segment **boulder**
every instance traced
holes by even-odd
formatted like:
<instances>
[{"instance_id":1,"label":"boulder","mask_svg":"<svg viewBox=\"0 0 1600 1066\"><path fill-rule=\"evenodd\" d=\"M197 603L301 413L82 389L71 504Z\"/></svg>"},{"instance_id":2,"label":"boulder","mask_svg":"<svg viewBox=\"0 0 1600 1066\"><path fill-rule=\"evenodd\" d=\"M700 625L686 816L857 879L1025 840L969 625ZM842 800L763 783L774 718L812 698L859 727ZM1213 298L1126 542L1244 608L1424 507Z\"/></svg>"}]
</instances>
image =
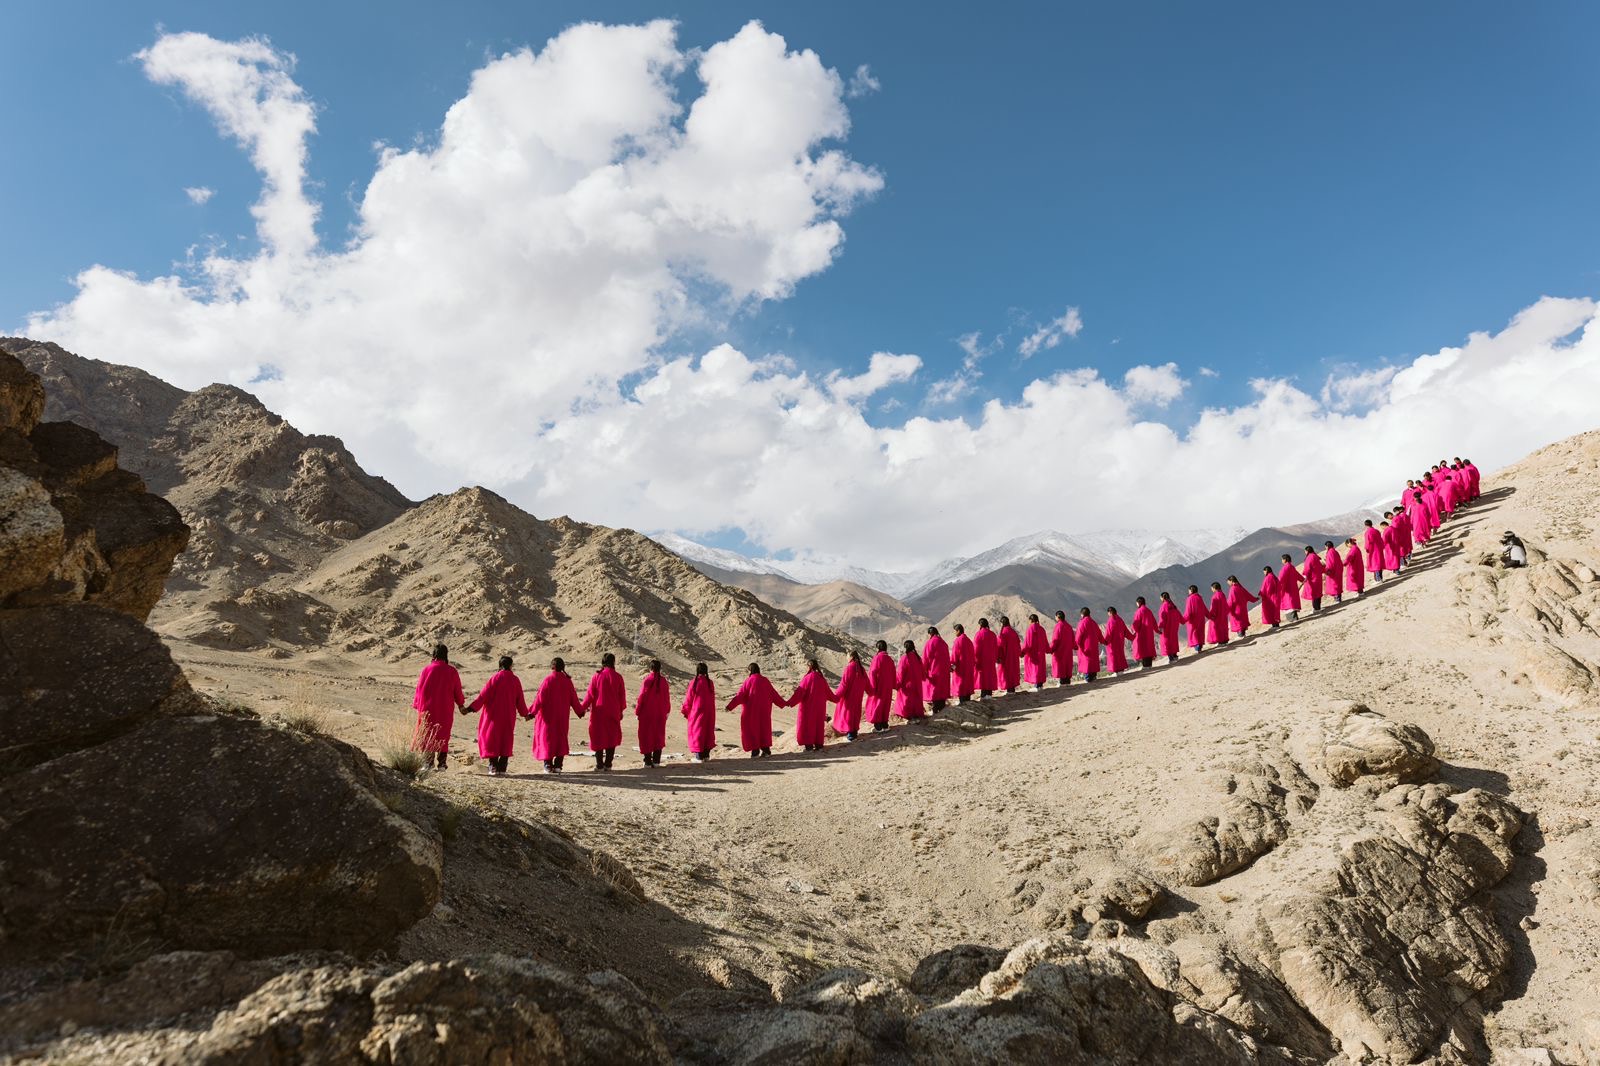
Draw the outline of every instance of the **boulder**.
<instances>
[{"instance_id":1,"label":"boulder","mask_svg":"<svg viewBox=\"0 0 1600 1066\"><path fill-rule=\"evenodd\" d=\"M1320 766L1337 787L1347 787L1359 778L1369 776L1388 777L1399 783L1421 783L1437 776L1438 765L1432 740L1420 727L1391 720L1359 703L1352 703L1331 714L1325 726L1320 748Z\"/></svg>"},{"instance_id":2,"label":"boulder","mask_svg":"<svg viewBox=\"0 0 1600 1066\"><path fill-rule=\"evenodd\" d=\"M65 542L63 515L51 504L50 494L39 483L19 471L0 466L0 604L4 604L16 595L46 582L62 556Z\"/></svg>"},{"instance_id":3,"label":"boulder","mask_svg":"<svg viewBox=\"0 0 1600 1066\"><path fill-rule=\"evenodd\" d=\"M45 393L39 378L28 370L22 362L7 351L0 350L0 431L13 430L26 436L42 418L45 405Z\"/></svg>"},{"instance_id":4,"label":"boulder","mask_svg":"<svg viewBox=\"0 0 1600 1066\"><path fill-rule=\"evenodd\" d=\"M1268 763L1253 762L1214 774L1215 784L1224 797L1217 814L1141 835L1140 847L1150 868L1160 876L1180 885L1203 886L1243 869L1282 841L1288 835L1290 814L1310 808L1316 788L1292 765L1286 771Z\"/></svg>"},{"instance_id":5,"label":"boulder","mask_svg":"<svg viewBox=\"0 0 1600 1066\"><path fill-rule=\"evenodd\" d=\"M1006 950L987 946L968 944L959 944L924 957L916 966L909 980L910 991L926 998L937 1000L949 999L974 986L987 974L999 966L1007 954Z\"/></svg>"},{"instance_id":6,"label":"boulder","mask_svg":"<svg viewBox=\"0 0 1600 1066\"><path fill-rule=\"evenodd\" d=\"M379 975L336 964L289 967L213 1019L212 1025L195 1044L161 1062L161 1066L225 1066L239 1062L266 1066L329 1066L362 1061L361 1044L370 1031L373 1012L371 993L379 981Z\"/></svg>"}]
</instances>

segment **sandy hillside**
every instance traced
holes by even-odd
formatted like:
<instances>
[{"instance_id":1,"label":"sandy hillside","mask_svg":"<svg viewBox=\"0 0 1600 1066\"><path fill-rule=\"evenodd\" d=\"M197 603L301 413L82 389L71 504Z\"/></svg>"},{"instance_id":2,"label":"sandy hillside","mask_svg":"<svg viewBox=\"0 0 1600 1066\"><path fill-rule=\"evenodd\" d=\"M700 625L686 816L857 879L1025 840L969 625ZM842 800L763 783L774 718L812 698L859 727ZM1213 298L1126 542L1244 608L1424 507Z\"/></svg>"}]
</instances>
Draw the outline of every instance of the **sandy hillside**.
<instances>
[{"instance_id":1,"label":"sandy hillside","mask_svg":"<svg viewBox=\"0 0 1600 1066\"><path fill-rule=\"evenodd\" d=\"M759 574L728 570L703 562L692 562L695 568L724 584L745 589L765 601L810 622L864 637L871 634L891 632L909 626L926 625L925 619L894 597L851 581L838 580L811 584L802 584L774 574Z\"/></svg>"}]
</instances>

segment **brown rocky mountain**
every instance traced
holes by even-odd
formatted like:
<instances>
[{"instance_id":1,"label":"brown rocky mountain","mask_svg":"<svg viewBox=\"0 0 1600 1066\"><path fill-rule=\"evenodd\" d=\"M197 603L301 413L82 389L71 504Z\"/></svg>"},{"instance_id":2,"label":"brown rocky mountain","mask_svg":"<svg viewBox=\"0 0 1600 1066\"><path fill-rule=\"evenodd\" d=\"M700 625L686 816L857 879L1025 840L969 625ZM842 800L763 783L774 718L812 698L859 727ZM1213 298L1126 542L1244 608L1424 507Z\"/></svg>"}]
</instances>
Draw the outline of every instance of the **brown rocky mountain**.
<instances>
[{"instance_id":1,"label":"brown rocky mountain","mask_svg":"<svg viewBox=\"0 0 1600 1066\"><path fill-rule=\"evenodd\" d=\"M721 583L745 589L763 600L812 623L851 633L861 640L888 638L905 630L927 625L927 620L894 597L851 581L838 580L815 584L803 584L778 575L729 570L704 562L690 560L691 566Z\"/></svg>"}]
</instances>

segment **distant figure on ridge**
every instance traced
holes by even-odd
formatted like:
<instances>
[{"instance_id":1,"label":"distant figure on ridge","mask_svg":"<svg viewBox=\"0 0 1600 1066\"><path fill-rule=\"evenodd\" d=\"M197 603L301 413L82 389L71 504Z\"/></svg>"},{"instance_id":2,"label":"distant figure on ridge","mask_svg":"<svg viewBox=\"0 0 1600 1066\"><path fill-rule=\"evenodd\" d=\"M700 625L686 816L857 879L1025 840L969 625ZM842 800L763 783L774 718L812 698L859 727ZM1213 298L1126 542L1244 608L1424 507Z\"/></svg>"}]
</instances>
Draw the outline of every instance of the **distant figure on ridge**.
<instances>
[{"instance_id":1,"label":"distant figure on ridge","mask_svg":"<svg viewBox=\"0 0 1600 1066\"><path fill-rule=\"evenodd\" d=\"M978 688L981 696L985 698L992 696L999 682L998 673L999 641L987 618L979 618L978 631L973 640L976 656Z\"/></svg>"},{"instance_id":2,"label":"distant figure on ridge","mask_svg":"<svg viewBox=\"0 0 1600 1066\"><path fill-rule=\"evenodd\" d=\"M696 666L696 672L685 692L680 711L687 720L687 746L697 762L707 761L715 743L716 696L714 682L710 679L706 662L699 662Z\"/></svg>"},{"instance_id":3,"label":"distant figure on ridge","mask_svg":"<svg viewBox=\"0 0 1600 1066\"><path fill-rule=\"evenodd\" d=\"M904 643L897 675L897 698L893 713L900 718L908 720L926 717L923 701L924 668L913 641L907 639Z\"/></svg>"},{"instance_id":4,"label":"distant figure on ridge","mask_svg":"<svg viewBox=\"0 0 1600 1066\"><path fill-rule=\"evenodd\" d=\"M951 655L949 647L936 627L930 626L927 631L928 635L921 652L925 671L924 694L934 712L945 707L950 696L951 680Z\"/></svg>"},{"instance_id":5,"label":"distant figure on ridge","mask_svg":"<svg viewBox=\"0 0 1600 1066\"><path fill-rule=\"evenodd\" d=\"M1132 617L1130 626L1133 640L1133 658L1139 662L1142 670L1147 670L1153 665L1156 649L1156 639L1157 621L1155 615L1148 607L1145 597L1140 596L1136 598L1136 609Z\"/></svg>"},{"instance_id":6,"label":"distant figure on ridge","mask_svg":"<svg viewBox=\"0 0 1600 1066\"><path fill-rule=\"evenodd\" d=\"M1346 539L1347 550L1344 556L1344 567L1343 574L1346 587L1357 596L1363 595L1365 578L1363 567L1363 552L1353 537Z\"/></svg>"},{"instance_id":7,"label":"distant figure on ridge","mask_svg":"<svg viewBox=\"0 0 1600 1066\"><path fill-rule=\"evenodd\" d=\"M1115 607L1107 606L1107 618L1102 628L1102 634L1105 646L1105 663L1107 672L1114 675L1125 672L1128 666L1127 653L1127 642L1133 635Z\"/></svg>"},{"instance_id":8,"label":"distant figure on ridge","mask_svg":"<svg viewBox=\"0 0 1600 1066\"><path fill-rule=\"evenodd\" d=\"M1365 519L1362 534L1362 554L1366 561L1367 572L1377 581L1383 581L1385 563L1382 534L1370 519Z\"/></svg>"},{"instance_id":9,"label":"distant figure on ridge","mask_svg":"<svg viewBox=\"0 0 1600 1066\"><path fill-rule=\"evenodd\" d=\"M639 747L647 767L659 767L664 750L666 723L670 715L671 698L670 683L662 673L660 660L654 659L649 662L649 671L641 682L635 705Z\"/></svg>"},{"instance_id":10,"label":"distant figure on ridge","mask_svg":"<svg viewBox=\"0 0 1600 1066\"><path fill-rule=\"evenodd\" d=\"M893 703L897 680L896 667L885 640L878 640L876 644L876 653L868 669L866 695L863 712L864 720L871 723L875 732L886 730Z\"/></svg>"},{"instance_id":11,"label":"distant figure on ridge","mask_svg":"<svg viewBox=\"0 0 1600 1066\"><path fill-rule=\"evenodd\" d=\"M1324 578L1325 566L1319 554L1312 545L1306 545L1302 569L1306 586L1306 595L1310 600L1313 613L1320 612L1322 599L1324 594Z\"/></svg>"},{"instance_id":12,"label":"distant figure on ridge","mask_svg":"<svg viewBox=\"0 0 1600 1066\"><path fill-rule=\"evenodd\" d=\"M526 704L524 690L519 679L512 671L513 659L509 656L501 656L498 661L498 671L487 680L477 696L467 708L467 713L480 712L477 733L479 756L488 762L490 776L506 775L509 757L514 753L515 729L518 717L528 717L531 713Z\"/></svg>"},{"instance_id":13,"label":"distant figure on ridge","mask_svg":"<svg viewBox=\"0 0 1600 1066\"><path fill-rule=\"evenodd\" d=\"M1179 653L1179 631L1183 616L1172 599L1170 593L1164 591L1160 594L1161 600L1157 610L1156 622L1159 633L1159 652L1166 656L1169 664L1177 660Z\"/></svg>"},{"instance_id":14,"label":"distant figure on ridge","mask_svg":"<svg viewBox=\"0 0 1600 1066\"><path fill-rule=\"evenodd\" d=\"M1230 624L1234 613L1231 593L1236 580L1231 578L1229 592L1224 592L1220 583L1212 582L1210 586L1211 594L1208 609L1207 640L1213 645L1225 645L1229 642Z\"/></svg>"},{"instance_id":15,"label":"distant figure on ridge","mask_svg":"<svg viewBox=\"0 0 1600 1066\"><path fill-rule=\"evenodd\" d=\"M867 673L860 660L859 652L852 649L838 685L834 691L833 698L837 705L832 723L835 732L842 734L848 743L858 738L862 715L863 703L867 688Z\"/></svg>"},{"instance_id":16,"label":"distant figure on ridge","mask_svg":"<svg viewBox=\"0 0 1600 1066\"><path fill-rule=\"evenodd\" d=\"M546 774L562 772L564 758L569 752L570 715L576 711L581 718L584 712L573 683L565 671L564 659L557 657L552 660L550 672L538 687L531 709L535 720L533 743L533 757L542 761Z\"/></svg>"},{"instance_id":17,"label":"distant figure on ridge","mask_svg":"<svg viewBox=\"0 0 1600 1066\"><path fill-rule=\"evenodd\" d=\"M1332 596L1335 603L1342 602L1344 561L1333 541L1326 541L1323 562L1324 579L1326 592Z\"/></svg>"},{"instance_id":18,"label":"distant figure on ridge","mask_svg":"<svg viewBox=\"0 0 1600 1066\"><path fill-rule=\"evenodd\" d=\"M976 649L973 640L966 635L963 624L957 623L953 626L955 635L951 649L951 672L959 704L968 702L976 690L978 675L976 663Z\"/></svg>"},{"instance_id":19,"label":"distant figure on ridge","mask_svg":"<svg viewBox=\"0 0 1600 1066\"><path fill-rule=\"evenodd\" d=\"M1001 627L999 633L999 677L1000 685L1008 695L1015 693L1021 682L1021 640L1006 615L1000 618Z\"/></svg>"},{"instance_id":20,"label":"distant figure on ridge","mask_svg":"<svg viewBox=\"0 0 1600 1066\"><path fill-rule=\"evenodd\" d=\"M1042 690L1048 677L1047 655L1050 649L1050 642L1040 622L1038 614L1029 614L1029 623L1025 631L1021 646L1024 660L1024 681L1032 685L1036 691Z\"/></svg>"},{"instance_id":21,"label":"distant figure on ridge","mask_svg":"<svg viewBox=\"0 0 1600 1066\"><path fill-rule=\"evenodd\" d=\"M1249 625L1249 605L1257 601L1257 597L1246 589L1233 574L1228 579L1228 587L1227 597L1230 629L1233 634L1243 637L1248 631Z\"/></svg>"},{"instance_id":22,"label":"distant figure on ridge","mask_svg":"<svg viewBox=\"0 0 1600 1066\"><path fill-rule=\"evenodd\" d=\"M1085 606L1080 609L1080 618L1076 626L1074 635L1077 654L1078 672L1082 674L1086 682L1093 682L1099 673L1100 659L1100 650L1105 638L1099 624L1093 619L1089 608Z\"/></svg>"},{"instance_id":23,"label":"distant figure on ridge","mask_svg":"<svg viewBox=\"0 0 1600 1066\"><path fill-rule=\"evenodd\" d=\"M758 664L751 662L748 667L748 676L727 705L728 711L740 710L741 747L754 758L770 757L773 740L772 725L773 706L784 706L784 700L776 689L762 673Z\"/></svg>"},{"instance_id":24,"label":"distant figure on ridge","mask_svg":"<svg viewBox=\"0 0 1600 1066\"><path fill-rule=\"evenodd\" d=\"M431 661L422 669L415 686L413 706L418 715L412 739L412 749L423 753L427 767L446 768L449 741L457 708L465 707L465 700L458 671L448 661L448 648L440 642L433 649Z\"/></svg>"},{"instance_id":25,"label":"distant figure on ridge","mask_svg":"<svg viewBox=\"0 0 1600 1066\"><path fill-rule=\"evenodd\" d=\"M795 733L797 742L801 744L805 751L820 751L824 747L827 716L827 705L834 700L834 691L821 672L817 659L810 659L808 663L808 670L785 705L797 708Z\"/></svg>"},{"instance_id":26,"label":"distant figure on ridge","mask_svg":"<svg viewBox=\"0 0 1600 1066\"><path fill-rule=\"evenodd\" d=\"M1302 574L1295 566L1290 554L1284 553L1281 557L1282 566L1277 576L1280 598L1279 602L1280 608L1288 621L1293 622L1298 620L1302 602L1300 590L1304 582Z\"/></svg>"},{"instance_id":27,"label":"distant figure on ridge","mask_svg":"<svg viewBox=\"0 0 1600 1066\"><path fill-rule=\"evenodd\" d=\"M1187 635L1187 643L1197 654L1201 652L1208 639L1206 629L1211 617L1206 602L1202 597L1198 585L1190 585L1183 610L1183 620ZM1216 643L1214 635L1210 642Z\"/></svg>"},{"instance_id":28,"label":"distant figure on ridge","mask_svg":"<svg viewBox=\"0 0 1600 1066\"><path fill-rule=\"evenodd\" d=\"M1261 623L1272 629L1277 629L1280 624L1281 587L1275 574L1270 566L1263 566L1263 578L1259 590Z\"/></svg>"},{"instance_id":29,"label":"distant figure on ridge","mask_svg":"<svg viewBox=\"0 0 1600 1066\"><path fill-rule=\"evenodd\" d=\"M1052 659L1052 671L1060 686L1066 687L1069 683L1073 672L1073 660L1076 650L1075 630L1067 620L1065 612L1058 610L1055 614L1056 621L1051 635L1050 648Z\"/></svg>"}]
</instances>

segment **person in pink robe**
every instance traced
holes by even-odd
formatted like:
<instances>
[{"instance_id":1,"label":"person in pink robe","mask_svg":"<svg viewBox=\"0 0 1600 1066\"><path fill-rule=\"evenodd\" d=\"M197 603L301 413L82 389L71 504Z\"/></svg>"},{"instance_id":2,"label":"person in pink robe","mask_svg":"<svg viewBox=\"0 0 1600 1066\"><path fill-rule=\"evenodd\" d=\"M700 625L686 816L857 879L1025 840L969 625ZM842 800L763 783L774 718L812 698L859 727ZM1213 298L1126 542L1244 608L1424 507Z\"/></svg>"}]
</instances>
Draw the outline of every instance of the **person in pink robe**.
<instances>
[{"instance_id":1,"label":"person in pink robe","mask_svg":"<svg viewBox=\"0 0 1600 1066\"><path fill-rule=\"evenodd\" d=\"M998 682L1007 694L1014 694L1021 682L1021 639L1006 616L1002 616L1000 620L1001 626L998 637L999 643Z\"/></svg>"},{"instance_id":2,"label":"person in pink robe","mask_svg":"<svg viewBox=\"0 0 1600 1066\"><path fill-rule=\"evenodd\" d=\"M665 745L666 724L670 714L671 700L670 683L662 671L660 660L651 660L648 672L640 684L634 710L637 719L638 743L646 767L660 767Z\"/></svg>"},{"instance_id":3,"label":"person in pink robe","mask_svg":"<svg viewBox=\"0 0 1600 1066\"><path fill-rule=\"evenodd\" d=\"M1089 608L1084 607L1080 609L1080 618L1075 628L1075 638L1078 672L1083 675L1085 682L1092 682L1099 672L1100 660L1100 650L1105 641L1104 635L1099 625L1092 617Z\"/></svg>"},{"instance_id":4,"label":"person in pink robe","mask_svg":"<svg viewBox=\"0 0 1600 1066\"><path fill-rule=\"evenodd\" d=\"M680 712L687 720L687 746L697 762L708 761L711 750L715 747L716 697L714 681L709 677L707 664L697 663L696 672L686 689Z\"/></svg>"},{"instance_id":5,"label":"person in pink robe","mask_svg":"<svg viewBox=\"0 0 1600 1066\"><path fill-rule=\"evenodd\" d=\"M1456 508L1457 498L1456 487L1452 479L1441 472L1441 476L1438 482L1438 495L1442 512L1445 519L1452 517Z\"/></svg>"},{"instance_id":6,"label":"person in pink robe","mask_svg":"<svg viewBox=\"0 0 1600 1066\"><path fill-rule=\"evenodd\" d=\"M835 732L844 736L847 742L856 740L859 733L863 702L867 687L867 673L860 659L859 652L852 650L841 677L838 687L834 690L833 699L837 704L832 723Z\"/></svg>"},{"instance_id":7,"label":"person in pink robe","mask_svg":"<svg viewBox=\"0 0 1600 1066\"><path fill-rule=\"evenodd\" d=\"M957 622L954 626L954 636L951 649L951 671L958 703L966 703L976 690L978 675L976 664L976 650L974 642L966 635L963 625Z\"/></svg>"},{"instance_id":8,"label":"person in pink robe","mask_svg":"<svg viewBox=\"0 0 1600 1066\"><path fill-rule=\"evenodd\" d=\"M928 627L928 635L922 650L925 677L924 684L924 696L933 712L945 708L950 695L951 681L951 657L948 645L936 627Z\"/></svg>"},{"instance_id":9,"label":"person in pink robe","mask_svg":"<svg viewBox=\"0 0 1600 1066\"><path fill-rule=\"evenodd\" d=\"M1272 629L1277 629L1280 624L1281 587L1270 566L1264 566L1262 582L1259 589L1260 605L1260 622Z\"/></svg>"},{"instance_id":10,"label":"person in pink robe","mask_svg":"<svg viewBox=\"0 0 1600 1066\"><path fill-rule=\"evenodd\" d=\"M1398 574L1400 567L1400 548L1397 535L1391 522L1384 521L1379 526L1381 550L1384 568L1392 574Z\"/></svg>"},{"instance_id":11,"label":"person in pink robe","mask_svg":"<svg viewBox=\"0 0 1600 1066\"><path fill-rule=\"evenodd\" d=\"M1115 675L1126 671L1128 663L1127 656L1127 643L1133 636L1132 632L1114 607L1107 606L1108 617L1102 627L1102 631L1105 648L1105 663L1108 674Z\"/></svg>"},{"instance_id":12,"label":"person in pink robe","mask_svg":"<svg viewBox=\"0 0 1600 1066\"><path fill-rule=\"evenodd\" d=\"M1420 490L1416 490L1409 495L1406 501L1408 520L1414 541L1417 546L1425 545L1431 537L1431 528L1426 515L1426 507Z\"/></svg>"},{"instance_id":13,"label":"person in pink robe","mask_svg":"<svg viewBox=\"0 0 1600 1066\"><path fill-rule=\"evenodd\" d=\"M999 654L999 639L991 628L987 618L979 618L978 629L973 641L976 654L977 676L978 687L980 695L985 698L991 697L999 682L998 660Z\"/></svg>"},{"instance_id":14,"label":"person in pink robe","mask_svg":"<svg viewBox=\"0 0 1600 1066\"><path fill-rule=\"evenodd\" d=\"M1021 648L1023 659L1023 680L1034 686L1035 690L1042 690L1048 677L1047 655L1050 649L1050 643L1040 622L1037 614L1029 614L1029 623L1023 636Z\"/></svg>"},{"instance_id":15,"label":"person in pink robe","mask_svg":"<svg viewBox=\"0 0 1600 1066\"><path fill-rule=\"evenodd\" d=\"M1333 598L1335 603L1342 602L1344 561L1333 541L1325 541L1325 550L1323 562L1325 589Z\"/></svg>"},{"instance_id":16,"label":"person in pink robe","mask_svg":"<svg viewBox=\"0 0 1600 1066\"><path fill-rule=\"evenodd\" d=\"M879 640L876 644L876 654L868 669L866 694L863 712L864 720L871 723L875 732L887 729L892 706L897 676L895 664L885 641Z\"/></svg>"},{"instance_id":17,"label":"person in pink robe","mask_svg":"<svg viewBox=\"0 0 1600 1066\"><path fill-rule=\"evenodd\" d=\"M763 675L758 663L749 663L748 675L726 707L729 712L739 710L740 716L741 748L754 759L770 756L773 739L773 707L785 705L785 701L769 679Z\"/></svg>"},{"instance_id":18,"label":"person in pink robe","mask_svg":"<svg viewBox=\"0 0 1600 1066\"><path fill-rule=\"evenodd\" d=\"M1385 569L1385 558L1383 548L1383 539L1381 531L1375 527L1371 519L1366 519L1362 534L1362 552L1365 559L1367 572L1373 575L1375 580L1382 581Z\"/></svg>"},{"instance_id":19,"label":"person in pink robe","mask_svg":"<svg viewBox=\"0 0 1600 1066\"><path fill-rule=\"evenodd\" d=\"M479 693L465 709L465 713L480 713L477 734L479 757L487 761L489 776L505 776L508 760L514 752L516 720L530 715L520 680L512 671L513 659L509 656L501 656L498 663L499 669L485 683Z\"/></svg>"},{"instance_id":20,"label":"person in pink robe","mask_svg":"<svg viewBox=\"0 0 1600 1066\"><path fill-rule=\"evenodd\" d=\"M1183 616L1167 592L1162 592L1156 615L1156 621L1159 637L1159 653L1166 656L1169 663L1176 662L1179 652L1179 630L1183 620Z\"/></svg>"},{"instance_id":21,"label":"person in pink robe","mask_svg":"<svg viewBox=\"0 0 1600 1066\"><path fill-rule=\"evenodd\" d=\"M540 684L531 707L534 717L533 756L543 763L545 773L562 773L564 758L569 752L570 715L575 712L582 716L583 710L572 681L565 671L565 661L558 657L552 660L551 671Z\"/></svg>"},{"instance_id":22,"label":"person in pink robe","mask_svg":"<svg viewBox=\"0 0 1600 1066\"><path fill-rule=\"evenodd\" d=\"M1210 586L1211 592L1208 609L1207 642L1213 645L1225 645L1229 642L1230 625L1233 615L1233 605L1228 592L1224 592L1219 582L1212 582ZM1244 624L1248 624L1247 606ZM1230 579L1230 589L1236 582Z\"/></svg>"},{"instance_id":23,"label":"person in pink robe","mask_svg":"<svg viewBox=\"0 0 1600 1066\"><path fill-rule=\"evenodd\" d=\"M1293 622L1298 620L1301 606L1301 587L1304 582L1303 576L1295 566L1290 555L1286 553L1281 556L1281 567L1277 577L1279 589L1279 609L1286 614L1288 620Z\"/></svg>"},{"instance_id":24,"label":"person in pink robe","mask_svg":"<svg viewBox=\"0 0 1600 1066\"><path fill-rule=\"evenodd\" d=\"M414 690L413 707L417 714L417 722L413 732L411 749L424 753L426 766L446 769L448 747L457 708L465 707L465 700L458 671L448 661L448 648L441 642L434 647L431 661L421 670Z\"/></svg>"},{"instance_id":25,"label":"person in pink robe","mask_svg":"<svg viewBox=\"0 0 1600 1066\"><path fill-rule=\"evenodd\" d=\"M1391 519L1391 525L1395 528L1397 546L1399 553L1399 565L1403 567L1409 564L1415 545L1412 526L1408 513L1397 507Z\"/></svg>"},{"instance_id":26,"label":"person in pink robe","mask_svg":"<svg viewBox=\"0 0 1600 1066\"><path fill-rule=\"evenodd\" d=\"M784 705L797 708L795 732L795 739L807 752L823 750L825 741L825 727L827 720L827 705L834 700L834 690L825 680L817 660L808 660L808 671Z\"/></svg>"},{"instance_id":27,"label":"person in pink robe","mask_svg":"<svg viewBox=\"0 0 1600 1066\"><path fill-rule=\"evenodd\" d=\"M1069 684L1073 669L1073 659L1076 649L1075 631L1072 625L1068 622L1064 611L1057 611L1050 641L1053 674L1061 686Z\"/></svg>"},{"instance_id":28,"label":"person in pink robe","mask_svg":"<svg viewBox=\"0 0 1600 1066\"><path fill-rule=\"evenodd\" d=\"M913 641L907 640L904 644L896 678L897 697L893 713L900 718L908 720L926 717L923 699L924 673L923 664Z\"/></svg>"},{"instance_id":29,"label":"person in pink robe","mask_svg":"<svg viewBox=\"0 0 1600 1066\"><path fill-rule=\"evenodd\" d=\"M1313 612L1319 612L1324 594L1324 562L1313 545L1305 545L1305 557L1302 563L1302 571L1305 581L1305 594L1310 599Z\"/></svg>"},{"instance_id":30,"label":"person in pink robe","mask_svg":"<svg viewBox=\"0 0 1600 1066\"><path fill-rule=\"evenodd\" d=\"M622 743L622 722L626 707L625 681L615 669L615 655L607 652L602 658L601 668L592 677L581 705L583 710L589 713L590 750L595 755L595 771L609 771L612 767L616 748Z\"/></svg>"},{"instance_id":31,"label":"person in pink robe","mask_svg":"<svg viewBox=\"0 0 1600 1066\"><path fill-rule=\"evenodd\" d=\"M1344 569L1343 573L1346 586L1349 590L1358 596L1362 595L1364 591L1364 581L1363 556L1361 549L1353 537L1346 540L1347 549L1344 558Z\"/></svg>"},{"instance_id":32,"label":"person in pink robe","mask_svg":"<svg viewBox=\"0 0 1600 1066\"><path fill-rule=\"evenodd\" d=\"M1190 585L1183 611L1183 619L1187 635L1187 643L1198 654L1203 648L1206 642L1206 624L1210 619L1205 600L1201 596L1197 585Z\"/></svg>"},{"instance_id":33,"label":"person in pink robe","mask_svg":"<svg viewBox=\"0 0 1600 1066\"><path fill-rule=\"evenodd\" d=\"M1228 579L1229 586L1227 595L1230 629L1233 634L1242 636L1249 631L1249 605L1257 601L1257 597L1249 592L1238 580L1236 576L1230 575Z\"/></svg>"},{"instance_id":34,"label":"person in pink robe","mask_svg":"<svg viewBox=\"0 0 1600 1066\"><path fill-rule=\"evenodd\" d=\"M1133 658L1140 662L1141 669L1148 669L1153 665L1156 649L1156 640L1157 620L1154 613L1148 607L1145 597L1139 595L1136 599L1136 609L1131 619L1130 625L1133 643Z\"/></svg>"},{"instance_id":35,"label":"person in pink robe","mask_svg":"<svg viewBox=\"0 0 1600 1066\"><path fill-rule=\"evenodd\" d=\"M1472 500L1481 497L1481 470L1469 460L1464 460L1464 467L1468 474L1469 496Z\"/></svg>"}]
</instances>

